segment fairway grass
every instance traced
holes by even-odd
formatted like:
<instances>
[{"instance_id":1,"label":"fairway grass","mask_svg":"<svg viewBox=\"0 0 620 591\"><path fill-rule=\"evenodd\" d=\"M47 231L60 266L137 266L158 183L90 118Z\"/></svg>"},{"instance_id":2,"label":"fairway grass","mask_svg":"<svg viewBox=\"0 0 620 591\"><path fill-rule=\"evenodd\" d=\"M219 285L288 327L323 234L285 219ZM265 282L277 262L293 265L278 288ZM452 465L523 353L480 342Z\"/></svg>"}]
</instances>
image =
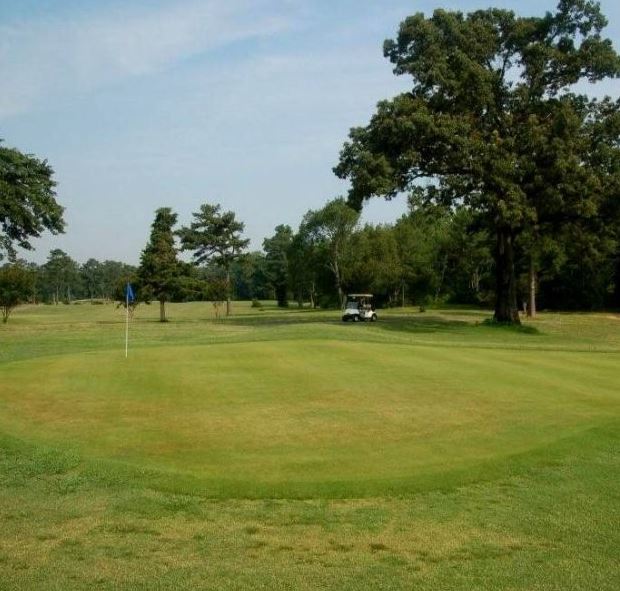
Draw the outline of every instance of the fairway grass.
<instances>
[{"instance_id":1,"label":"fairway grass","mask_svg":"<svg viewBox=\"0 0 620 591\"><path fill-rule=\"evenodd\" d=\"M262 312L238 303L233 318L216 322L210 304L170 305L171 324L157 324L155 307L140 307L132 325L129 360L124 360L122 312L111 306L28 307L18 311L0 332L0 589L318 589L561 589L618 589L619 528L620 322L617 315L544 315L520 330L486 325L484 311L462 310L383 312L379 324L342 324L337 313L267 307Z\"/></svg>"}]
</instances>

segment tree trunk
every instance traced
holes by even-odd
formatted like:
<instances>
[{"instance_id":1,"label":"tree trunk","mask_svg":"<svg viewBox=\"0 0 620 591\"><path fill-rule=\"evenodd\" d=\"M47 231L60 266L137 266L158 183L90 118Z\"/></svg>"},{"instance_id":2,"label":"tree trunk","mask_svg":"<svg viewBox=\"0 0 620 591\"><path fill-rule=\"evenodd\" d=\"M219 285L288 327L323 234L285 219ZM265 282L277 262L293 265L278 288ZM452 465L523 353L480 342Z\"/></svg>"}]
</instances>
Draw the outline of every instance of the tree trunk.
<instances>
[{"instance_id":1,"label":"tree trunk","mask_svg":"<svg viewBox=\"0 0 620 591\"><path fill-rule=\"evenodd\" d=\"M446 269L447 269L448 257L444 256L441 266L441 272L439 280L435 293L434 301L437 302L439 298L445 277Z\"/></svg>"},{"instance_id":2,"label":"tree trunk","mask_svg":"<svg viewBox=\"0 0 620 591\"><path fill-rule=\"evenodd\" d=\"M517 298L516 281L514 263L514 236L512 232L509 228L502 228L497 230L497 242L495 255L496 271L496 298L494 318L497 322L516 324L520 324L520 321L517 304Z\"/></svg>"},{"instance_id":3,"label":"tree trunk","mask_svg":"<svg viewBox=\"0 0 620 591\"><path fill-rule=\"evenodd\" d=\"M165 300L160 300L160 322L167 322L165 310Z\"/></svg>"},{"instance_id":4,"label":"tree trunk","mask_svg":"<svg viewBox=\"0 0 620 591\"><path fill-rule=\"evenodd\" d=\"M231 294L230 292L231 290L230 271L231 270L227 269L226 274L226 291L227 295L226 306L226 316L230 316L232 311Z\"/></svg>"},{"instance_id":5,"label":"tree trunk","mask_svg":"<svg viewBox=\"0 0 620 591\"><path fill-rule=\"evenodd\" d=\"M532 257L530 257L529 276L529 303L528 307L527 312L528 317L534 318L536 315L536 294L537 276L534 264L534 261Z\"/></svg>"},{"instance_id":6,"label":"tree trunk","mask_svg":"<svg viewBox=\"0 0 620 591\"><path fill-rule=\"evenodd\" d=\"M617 255L616 267L615 274L615 284L613 297L612 304L615 308L620 309L620 250Z\"/></svg>"},{"instance_id":7,"label":"tree trunk","mask_svg":"<svg viewBox=\"0 0 620 591\"><path fill-rule=\"evenodd\" d=\"M344 304L344 295L342 287L339 267L337 258L335 256L332 265L332 269L334 274L336 286L338 294L340 306L342 308Z\"/></svg>"}]
</instances>

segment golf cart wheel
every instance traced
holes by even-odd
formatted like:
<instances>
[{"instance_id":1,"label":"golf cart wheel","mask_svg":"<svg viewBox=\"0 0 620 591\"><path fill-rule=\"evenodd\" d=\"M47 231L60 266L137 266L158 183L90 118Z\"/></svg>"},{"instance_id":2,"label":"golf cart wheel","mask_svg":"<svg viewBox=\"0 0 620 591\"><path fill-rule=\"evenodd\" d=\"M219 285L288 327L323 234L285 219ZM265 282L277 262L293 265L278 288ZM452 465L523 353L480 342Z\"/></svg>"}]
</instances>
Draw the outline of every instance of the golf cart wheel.
<instances>
[{"instance_id":1,"label":"golf cart wheel","mask_svg":"<svg viewBox=\"0 0 620 591\"><path fill-rule=\"evenodd\" d=\"M377 320L377 316L376 314L372 314L371 318L371 322L376 322Z\"/></svg>"},{"instance_id":2,"label":"golf cart wheel","mask_svg":"<svg viewBox=\"0 0 620 591\"><path fill-rule=\"evenodd\" d=\"M355 322L359 322L360 318L359 315L355 315L354 317L353 315L353 321Z\"/></svg>"}]
</instances>

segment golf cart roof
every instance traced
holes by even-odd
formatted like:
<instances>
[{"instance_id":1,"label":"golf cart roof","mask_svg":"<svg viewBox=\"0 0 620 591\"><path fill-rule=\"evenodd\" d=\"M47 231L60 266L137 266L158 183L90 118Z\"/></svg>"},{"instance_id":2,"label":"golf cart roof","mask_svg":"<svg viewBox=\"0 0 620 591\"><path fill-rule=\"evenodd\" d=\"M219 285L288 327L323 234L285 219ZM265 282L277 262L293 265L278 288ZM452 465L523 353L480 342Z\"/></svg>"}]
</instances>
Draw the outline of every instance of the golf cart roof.
<instances>
[{"instance_id":1,"label":"golf cart roof","mask_svg":"<svg viewBox=\"0 0 620 591\"><path fill-rule=\"evenodd\" d=\"M352 298L361 297L365 297L370 298L374 297L373 294L369 294L366 293L362 294L348 294L347 297Z\"/></svg>"}]
</instances>

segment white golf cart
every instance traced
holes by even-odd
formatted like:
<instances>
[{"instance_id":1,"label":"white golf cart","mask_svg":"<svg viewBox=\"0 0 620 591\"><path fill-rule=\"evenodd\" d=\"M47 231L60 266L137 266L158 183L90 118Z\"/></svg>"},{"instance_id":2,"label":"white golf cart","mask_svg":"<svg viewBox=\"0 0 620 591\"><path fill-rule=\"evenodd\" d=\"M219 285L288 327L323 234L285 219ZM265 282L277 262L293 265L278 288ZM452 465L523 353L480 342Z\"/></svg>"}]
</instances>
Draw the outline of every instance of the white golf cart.
<instances>
[{"instance_id":1,"label":"white golf cart","mask_svg":"<svg viewBox=\"0 0 620 591\"><path fill-rule=\"evenodd\" d=\"M377 320L377 315L376 313L372 294L348 294L346 300L342 317L343 322L351 321L355 322L364 321L369 321L373 322Z\"/></svg>"}]
</instances>

